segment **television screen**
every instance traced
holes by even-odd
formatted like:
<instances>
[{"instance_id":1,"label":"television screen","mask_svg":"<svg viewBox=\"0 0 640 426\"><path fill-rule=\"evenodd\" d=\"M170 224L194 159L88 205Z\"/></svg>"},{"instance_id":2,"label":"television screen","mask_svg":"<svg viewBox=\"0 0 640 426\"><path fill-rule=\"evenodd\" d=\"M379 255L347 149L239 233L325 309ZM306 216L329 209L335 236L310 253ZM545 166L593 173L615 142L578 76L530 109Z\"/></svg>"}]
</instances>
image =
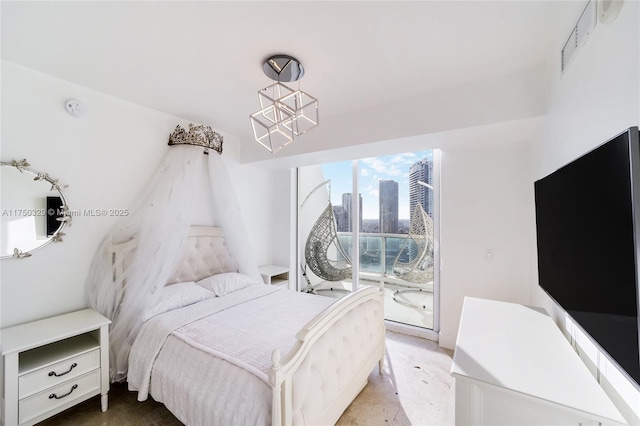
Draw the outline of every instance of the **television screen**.
<instances>
[{"instance_id":1,"label":"television screen","mask_svg":"<svg viewBox=\"0 0 640 426\"><path fill-rule=\"evenodd\" d=\"M574 320L636 383L640 384L640 360L639 347L637 267L636 218L634 207L640 207L634 198L632 181L639 178L640 152L637 128L631 128L535 183L535 198L539 284Z\"/></svg>"},{"instance_id":2,"label":"television screen","mask_svg":"<svg viewBox=\"0 0 640 426\"><path fill-rule=\"evenodd\" d=\"M57 231L61 224L62 223L56 219L63 217L61 210L62 205L62 201L61 197L57 196L46 196L46 211L47 209L46 224L47 236L50 237Z\"/></svg>"}]
</instances>

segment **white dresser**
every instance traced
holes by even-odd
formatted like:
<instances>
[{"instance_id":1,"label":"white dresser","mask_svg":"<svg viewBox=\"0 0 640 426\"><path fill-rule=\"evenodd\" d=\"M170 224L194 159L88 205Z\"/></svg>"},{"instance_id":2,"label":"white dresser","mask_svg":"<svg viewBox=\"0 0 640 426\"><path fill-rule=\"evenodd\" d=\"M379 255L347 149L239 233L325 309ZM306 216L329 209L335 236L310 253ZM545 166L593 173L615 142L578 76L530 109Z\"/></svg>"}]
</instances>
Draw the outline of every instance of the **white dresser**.
<instances>
[{"instance_id":1,"label":"white dresser","mask_svg":"<svg viewBox=\"0 0 640 426\"><path fill-rule=\"evenodd\" d=\"M109 320L90 308L0 330L0 344L2 348L4 392L2 396L2 421L5 426L22 425L32 425L98 394L102 395L101 402L102 411L107 411L109 383L109 349L108 332Z\"/></svg>"},{"instance_id":2,"label":"white dresser","mask_svg":"<svg viewBox=\"0 0 640 426\"><path fill-rule=\"evenodd\" d=\"M553 321L543 310L510 303L467 297L464 303L451 372L455 379L455 413L457 425L573 425L626 424L624 418L605 393Z\"/></svg>"}]
</instances>

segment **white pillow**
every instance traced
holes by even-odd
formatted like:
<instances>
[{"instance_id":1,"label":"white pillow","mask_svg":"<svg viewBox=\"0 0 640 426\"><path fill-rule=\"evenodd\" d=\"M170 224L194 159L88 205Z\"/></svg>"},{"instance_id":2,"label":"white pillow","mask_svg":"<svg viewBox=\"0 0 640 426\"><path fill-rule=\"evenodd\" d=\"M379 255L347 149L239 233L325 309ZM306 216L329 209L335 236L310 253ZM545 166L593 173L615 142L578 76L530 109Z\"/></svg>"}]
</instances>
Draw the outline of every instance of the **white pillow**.
<instances>
[{"instance_id":1,"label":"white pillow","mask_svg":"<svg viewBox=\"0 0 640 426\"><path fill-rule=\"evenodd\" d=\"M165 286L162 291L158 304L148 309L143 316L143 322L151 318L162 313L196 303L208 299L215 297L216 295L193 282L183 282Z\"/></svg>"},{"instance_id":2,"label":"white pillow","mask_svg":"<svg viewBox=\"0 0 640 426\"><path fill-rule=\"evenodd\" d=\"M239 273L232 272L228 273L223 273L214 275L203 279L197 282L198 285L212 292L217 296L223 296L227 294L244 288L252 285L256 285L261 283L248 276Z\"/></svg>"}]
</instances>

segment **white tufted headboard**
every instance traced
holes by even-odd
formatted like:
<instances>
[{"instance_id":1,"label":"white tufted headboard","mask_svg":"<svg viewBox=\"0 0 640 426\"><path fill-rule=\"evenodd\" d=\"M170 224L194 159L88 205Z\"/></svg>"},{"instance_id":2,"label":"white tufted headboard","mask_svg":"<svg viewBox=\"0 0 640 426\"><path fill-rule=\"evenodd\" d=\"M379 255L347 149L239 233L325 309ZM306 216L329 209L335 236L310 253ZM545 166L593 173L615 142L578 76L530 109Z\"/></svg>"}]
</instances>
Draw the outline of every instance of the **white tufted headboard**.
<instances>
[{"instance_id":1,"label":"white tufted headboard","mask_svg":"<svg viewBox=\"0 0 640 426\"><path fill-rule=\"evenodd\" d=\"M224 243L224 234L221 228L206 226L191 226L184 246L182 258L172 276L167 280L167 285L187 281L196 281L212 275L227 272L235 272L237 268ZM114 276L120 276L127 267L131 256L136 247L137 243L135 238L127 242L111 246L113 270Z\"/></svg>"},{"instance_id":2,"label":"white tufted headboard","mask_svg":"<svg viewBox=\"0 0 640 426\"><path fill-rule=\"evenodd\" d=\"M224 234L221 228L202 226L192 226L186 239L183 251L183 256L174 273L170 278L166 284L170 284L187 281L198 281L209 276L226 272L235 272L237 269L224 243Z\"/></svg>"}]
</instances>

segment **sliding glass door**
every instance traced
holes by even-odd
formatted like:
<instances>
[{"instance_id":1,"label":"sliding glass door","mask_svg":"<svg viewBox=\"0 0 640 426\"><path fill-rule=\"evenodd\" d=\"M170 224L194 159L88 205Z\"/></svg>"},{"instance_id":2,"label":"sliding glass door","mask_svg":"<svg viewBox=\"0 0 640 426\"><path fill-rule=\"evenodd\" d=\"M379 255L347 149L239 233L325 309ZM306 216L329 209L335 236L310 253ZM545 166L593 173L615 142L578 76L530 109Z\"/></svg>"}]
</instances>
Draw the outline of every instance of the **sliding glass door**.
<instances>
[{"instance_id":1,"label":"sliding glass door","mask_svg":"<svg viewBox=\"0 0 640 426\"><path fill-rule=\"evenodd\" d=\"M429 150L299 168L299 257L304 290L327 296L340 297L362 285L383 285L385 290L385 316L387 320L437 331L438 272L437 268L438 174L438 152Z\"/></svg>"}]
</instances>

